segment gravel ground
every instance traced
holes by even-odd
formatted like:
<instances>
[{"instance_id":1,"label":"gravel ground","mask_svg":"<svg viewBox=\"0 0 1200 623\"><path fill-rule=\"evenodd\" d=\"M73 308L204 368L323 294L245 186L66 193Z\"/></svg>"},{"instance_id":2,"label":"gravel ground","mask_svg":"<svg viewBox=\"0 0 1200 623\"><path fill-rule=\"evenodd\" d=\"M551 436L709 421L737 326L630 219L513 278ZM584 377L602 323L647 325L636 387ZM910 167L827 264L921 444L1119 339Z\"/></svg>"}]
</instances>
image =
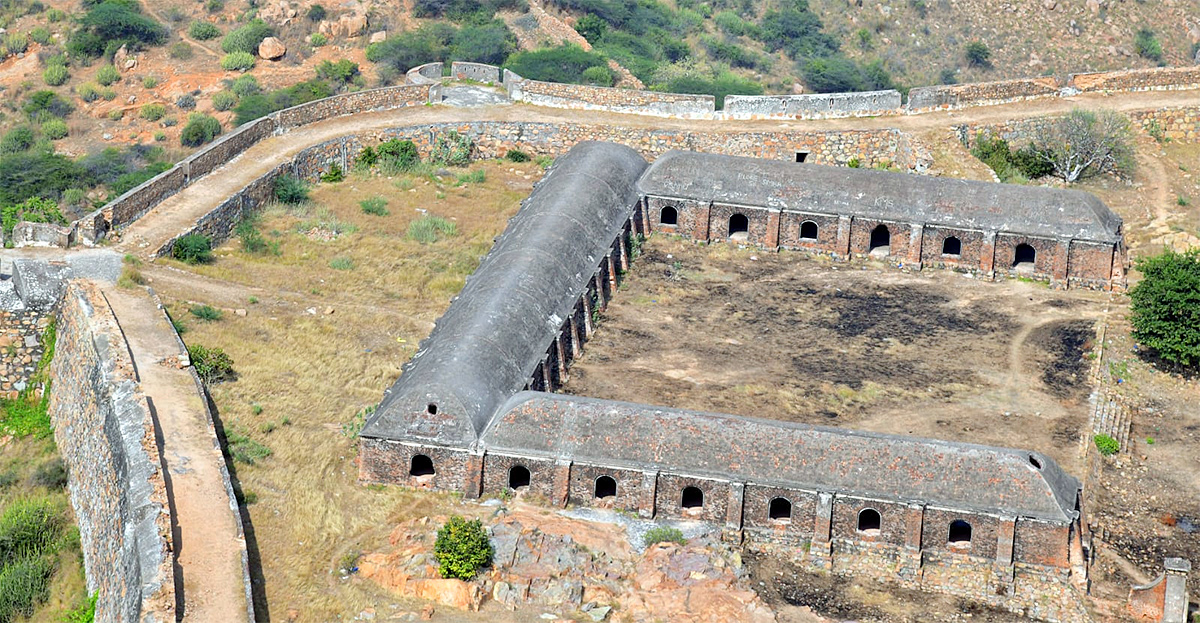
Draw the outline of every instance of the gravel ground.
<instances>
[{"instance_id":1,"label":"gravel ground","mask_svg":"<svg viewBox=\"0 0 1200 623\"><path fill-rule=\"evenodd\" d=\"M673 527L680 530L685 538L691 539L709 535L717 532L717 528L711 524L693 521L659 520L647 520L610 510L580 507L561 511L557 514L570 518L603 523L617 524L625 528L627 540L634 551L640 553L645 550L644 538L646 533L653 528L663 526Z\"/></svg>"}]
</instances>

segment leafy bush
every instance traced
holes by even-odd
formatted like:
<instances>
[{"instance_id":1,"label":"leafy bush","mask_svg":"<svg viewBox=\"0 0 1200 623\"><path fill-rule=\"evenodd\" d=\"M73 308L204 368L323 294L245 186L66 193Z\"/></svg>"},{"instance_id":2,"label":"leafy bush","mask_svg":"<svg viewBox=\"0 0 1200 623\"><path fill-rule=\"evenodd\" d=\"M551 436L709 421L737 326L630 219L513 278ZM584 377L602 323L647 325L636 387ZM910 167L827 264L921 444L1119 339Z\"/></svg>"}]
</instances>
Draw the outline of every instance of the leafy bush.
<instances>
[{"instance_id":1,"label":"leafy bush","mask_svg":"<svg viewBox=\"0 0 1200 623\"><path fill-rule=\"evenodd\" d=\"M0 208L0 218L6 237L10 236L16 223L23 221L37 223L66 224L66 219L63 215L54 201L36 196L31 196L21 203Z\"/></svg>"},{"instance_id":2,"label":"leafy bush","mask_svg":"<svg viewBox=\"0 0 1200 623\"><path fill-rule=\"evenodd\" d=\"M451 58L458 60L500 65L516 50L517 44L516 37L501 20L493 20L485 23L466 25L454 35L449 53Z\"/></svg>"},{"instance_id":3,"label":"leafy bush","mask_svg":"<svg viewBox=\"0 0 1200 623\"><path fill-rule=\"evenodd\" d=\"M274 196L276 200L282 203L292 205L298 204L308 200L309 196L309 187L303 180L291 175L283 175L275 178L274 189Z\"/></svg>"},{"instance_id":4,"label":"leafy bush","mask_svg":"<svg viewBox=\"0 0 1200 623\"><path fill-rule=\"evenodd\" d=\"M172 257L188 264L197 264L208 263L212 261L211 246L211 241L208 237L201 234L188 234L178 239L172 247Z\"/></svg>"},{"instance_id":5,"label":"leafy bush","mask_svg":"<svg viewBox=\"0 0 1200 623\"><path fill-rule=\"evenodd\" d=\"M1110 456L1115 454L1120 450L1120 445L1118 441L1112 437L1106 434L1098 434L1093 436L1093 441L1099 452L1105 456Z\"/></svg>"},{"instance_id":6,"label":"leafy bush","mask_svg":"<svg viewBox=\"0 0 1200 623\"><path fill-rule=\"evenodd\" d=\"M454 130L438 133L431 150L429 159L431 163L455 166L464 166L469 164L474 146L474 142L470 137L463 135Z\"/></svg>"},{"instance_id":7,"label":"leafy bush","mask_svg":"<svg viewBox=\"0 0 1200 623\"><path fill-rule=\"evenodd\" d=\"M83 83L76 87L76 94L85 102L93 102L100 98L100 90L99 86L93 83Z\"/></svg>"},{"instance_id":8,"label":"leafy bush","mask_svg":"<svg viewBox=\"0 0 1200 623\"><path fill-rule=\"evenodd\" d=\"M208 40L216 38L221 35L221 30L215 25L211 23L202 21L195 21L190 24L188 30L188 35L193 38L199 40Z\"/></svg>"},{"instance_id":9,"label":"leafy bush","mask_svg":"<svg viewBox=\"0 0 1200 623\"><path fill-rule=\"evenodd\" d=\"M49 86L60 86L66 82L70 77L69 72L65 66L57 64L46 67L43 73L43 81Z\"/></svg>"},{"instance_id":10,"label":"leafy bush","mask_svg":"<svg viewBox=\"0 0 1200 623\"><path fill-rule=\"evenodd\" d=\"M141 107L139 114L142 119L153 122L160 120L165 116L166 108L162 103L147 103Z\"/></svg>"},{"instance_id":11,"label":"leafy bush","mask_svg":"<svg viewBox=\"0 0 1200 623\"><path fill-rule=\"evenodd\" d=\"M1200 366L1200 251L1192 249L1184 253L1177 253L1169 249L1162 254L1139 260L1136 265L1143 279L1130 290L1132 309L1131 322L1133 329L1133 337L1141 344L1152 349L1161 359L1180 366L1195 367Z\"/></svg>"},{"instance_id":12,"label":"leafy bush","mask_svg":"<svg viewBox=\"0 0 1200 623\"><path fill-rule=\"evenodd\" d=\"M862 65L840 54L826 57L811 59L803 65L802 72L805 83L815 92L827 93L865 91L895 88L893 82L881 62L875 61Z\"/></svg>"},{"instance_id":13,"label":"leafy bush","mask_svg":"<svg viewBox=\"0 0 1200 623\"><path fill-rule=\"evenodd\" d=\"M1134 138L1128 118L1112 110L1091 111L1075 108L1067 115L1047 122L1033 141L1034 152L1051 166L1051 173L1069 183L1107 173L1122 177L1131 176L1136 164L1133 144Z\"/></svg>"},{"instance_id":14,"label":"leafy bush","mask_svg":"<svg viewBox=\"0 0 1200 623\"><path fill-rule=\"evenodd\" d=\"M248 23L228 33L222 41L221 48L227 54L241 52L253 55L257 53L258 47L265 38L275 35L273 28L259 19L253 19Z\"/></svg>"},{"instance_id":15,"label":"leafy bush","mask_svg":"<svg viewBox=\"0 0 1200 623\"><path fill-rule=\"evenodd\" d=\"M92 5L80 21L80 28L71 34L67 44L67 50L76 55L93 58L105 55L109 56L123 46L135 51L147 45L160 45L166 40L167 32L163 26L151 18L142 15L139 3L119 0L108 0Z\"/></svg>"},{"instance_id":16,"label":"leafy bush","mask_svg":"<svg viewBox=\"0 0 1200 623\"><path fill-rule=\"evenodd\" d=\"M965 48L965 56L969 66L975 67L986 68L992 66L990 61L991 55L990 48L984 43L980 41L970 41Z\"/></svg>"},{"instance_id":17,"label":"leafy bush","mask_svg":"<svg viewBox=\"0 0 1200 623\"><path fill-rule=\"evenodd\" d=\"M5 154L13 154L29 150L35 143L36 137L32 128L28 126L17 126L5 134L0 141L0 153Z\"/></svg>"},{"instance_id":18,"label":"leafy bush","mask_svg":"<svg viewBox=\"0 0 1200 623\"><path fill-rule=\"evenodd\" d=\"M51 32L45 27L39 26L32 29L29 34L30 39L42 45L48 44L51 38Z\"/></svg>"},{"instance_id":19,"label":"leafy bush","mask_svg":"<svg viewBox=\"0 0 1200 623\"><path fill-rule=\"evenodd\" d=\"M8 55L15 55L23 53L27 51L29 43L27 35L23 33L12 32L5 35L3 42Z\"/></svg>"},{"instance_id":20,"label":"leafy bush","mask_svg":"<svg viewBox=\"0 0 1200 623\"><path fill-rule=\"evenodd\" d=\"M219 120L211 116L198 113L194 113L189 116L188 122L181 133L181 142L184 146L197 147L211 141L215 137L220 135L222 128Z\"/></svg>"},{"instance_id":21,"label":"leafy bush","mask_svg":"<svg viewBox=\"0 0 1200 623\"><path fill-rule=\"evenodd\" d=\"M457 31L452 25L438 22L425 25L416 30L403 32L378 43L370 44L366 50L366 58L376 64L390 67L401 75L413 67L445 58L449 55L450 45Z\"/></svg>"},{"instance_id":22,"label":"leafy bush","mask_svg":"<svg viewBox=\"0 0 1200 623\"><path fill-rule=\"evenodd\" d=\"M450 517L438 531L434 547L434 551L442 577L465 580L472 580L480 569L492 562L493 550L485 530L479 520L468 520L456 515Z\"/></svg>"},{"instance_id":23,"label":"leafy bush","mask_svg":"<svg viewBox=\"0 0 1200 623\"><path fill-rule=\"evenodd\" d=\"M329 171L320 176L321 181L327 183L338 183L344 181L345 177L345 173L339 164L335 162L331 166Z\"/></svg>"},{"instance_id":24,"label":"leafy bush","mask_svg":"<svg viewBox=\"0 0 1200 623\"><path fill-rule=\"evenodd\" d=\"M47 138L51 140L59 140L68 136L69 130L67 124L61 119L54 118L46 121L41 125L42 134Z\"/></svg>"},{"instance_id":25,"label":"leafy bush","mask_svg":"<svg viewBox=\"0 0 1200 623\"><path fill-rule=\"evenodd\" d=\"M11 154L0 157L0 206L7 206L5 210L14 210L13 206L33 197L57 198L67 189L90 181L88 172L82 169L77 163L62 155L35 150L26 152Z\"/></svg>"},{"instance_id":26,"label":"leafy bush","mask_svg":"<svg viewBox=\"0 0 1200 623\"><path fill-rule=\"evenodd\" d=\"M527 162L531 160L530 155L526 152L515 149L510 149L506 152L505 157L508 161L516 163Z\"/></svg>"},{"instance_id":27,"label":"leafy bush","mask_svg":"<svg viewBox=\"0 0 1200 623\"><path fill-rule=\"evenodd\" d=\"M169 54L170 58L178 60L186 60L191 59L194 53L192 46L185 41L178 41L169 48Z\"/></svg>"},{"instance_id":28,"label":"leafy bush","mask_svg":"<svg viewBox=\"0 0 1200 623\"><path fill-rule=\"evenodd\" d=\"M52 91L42 90L31 93L22 109L32 121L41 121L50 116L64 118L74 110L70 102L64 99Z\"/></svg>"},{"instance_id":29,"label":"leafy bush","mask_svg":"<svg viewBox=\"0 0 1200 623\"><path fill-rule=\"evenodd\" d=\"M230 88L234 95L240 98L258 94L262 91L256 79L253 75L243 75L234 80Z\"/></svg>"},{"instance_id":30,"label":"leafy bush","mask_svg":"<svg viewBox=\"0 0 1200 623\"><path fill-rule=\"evenodd\" d=\"M256 63L256 59L255 55L251 53L238 51L225 55L220 62L221 68L227 71L246 71L253 68Z\"/></svg>"},{"instance_id":31,"label":"leafy bush","mask_svg":"<svg viewBox=\"0 0 1200 623\"><path fill-rule=\"evenodd\" d=\"M838 50L837 40L822 31L823 26L818 16L809 10L807 3L797 2L778 10L769 10L763 17L758 38L772 51L783 50L792 59L823 57L835 54Z\"/></svg>"},{"instance_id":32,"label":"leafy bush","mask_svg":"<svg viewBox=\"0 0 1200 623\"><path fill-rule=\"evenodd\" d=\"M367 171L374 167L378 162L378 154L374 148L370 146L366 146L356 157L354 163L354 169L361 171Z\"/></svg>"},{"instance_id":33,"label":"leafy bush","mask_svg":"<svg viewBox=\"0 0 1200 623\"><path fill-rule=\"evenodd\" d=\"M411 222L407 230L407 238L423 244L433 243L442 238L455 236L458 231L455 223L440 217L429 215L425 215Z\"/></svg>"},{"instance_id":34,"label":"leafy bush","mask_svg":"<svg viewBox=\"0 0 1200 623\"><path fill-rule=\"evenodd\" d=\"M378 196L360 201L360 206L363 212L367 214L379 216L387 216L391 213L386 209L387 199L381 196Z\"/></svg>"},{"instance_id":35,"label":"leafy bush","mask_svg":"<svg viewBox=\"0 0 1200 623\"><path fill-rule=\"evenodd\" d=\"M528 79L565 83L580 83L584 81L583 72L592 67L607 67L607 60L598 53L586 51L575 45L565 45L560 47L518 52L509 57L505 64L506 68Z\"/></svg>"},{"instance_id":36,"label":"leafy bush","mask_svg":"<svg viewBox=\"0 0 1200 623\"><path fill-rule=\"evenodd\" d=\"M416 145L410 140L391 139L379 145L374 152L378 155L378 162L387 172L407 171L411 170L421 162Z\"/></svg>"},{"instance_id":37,"label":"leafy bush","mask_svg":"<svg viewBox=\"0 0 1200 623\"><path fill-rule=\"evenodd\" d=\"M594 66L586 69L582 74L582 79L583 83L597 86L610 87L615 83L615 76L610 67Z\"/></svg>"},{"instance_id":38,"label":"leafy bush","mask_svg":"<svg viewBox=\"0 0 1200 623\"><path fill-rule=\"evenodd\" d=\"M1134 41L1136 53L1144 58L1157 62L1162 61L1163 51L1162 46L1160 42L1153 31L1148 29L1141 29L1136 34Z\"/></svg>"},{"instance_id":39,"label":"leafy bush","mask_svg":"<svg viewBox=\"0 0 1200 623\"><path fill-rule=\"evenodd\" d=\"M685 73L672 78L664 84L655 85L655 89L660 88L669 92L713 95L718 109L723 108L725 97L730 94L761 95L764 90L760 84L729 71L724 71L713 76L700 73Z\"/></svg>"},{"instance_id":40,"label":"leafy bush","mask_svg":"<svg viewBox=\"0 0 1200 623\"><path fill-rule=\"evenodd\" d=\"M109 86L116 82L120 79L120 72L114 65L103 65L97 72L95 78L97 82L104 86Z\"/></svg>"},{"instance_id":41,"label":"leafy bush","mask_svg":"<svg viewBox=\"0 0 1200 623\"><path fill-rule=\"evenodd\" d=\"M676 528L667 526L657 526L647 531L644 535L643 542L647 548L655 544L664 542L675 543L682 545L686 544L686 540L680 530Z\"/></svg>"},{"instance_id":42,"label":"leafy bush","mask_svg":"<svg viewBox=\"0 0 1200 623\"><path fill-rule=\"evenodd\" d=\"M212 105L215 110L220 111L226 111L231 109L237 104L238 100L237 96L228 91L221 91L214 94L212 98Z\"/></svg>"},{"instance_id":43,"label":"leafy bush","mask_svg":"<svg viewBox=\"0 0 1200 623\"><path fill-rule=\"evenodd\" d=\"M325 8L319 4L313 4L306 13L307 20L314 22L319 22L326 18L327 13Z\"/></svg>"},{"instance_id":44,"label":"leafy bush","mask_svg":"<svg viewBox=\"0 0 1200 623\"><path fill-rule=\"evenodd\" d=\"M1006 140L983 135L978 135L971 153L993 169L1002 182L1020 181L1021 179L1032 180L1048 175L1052 172L1052 166L1031 146L1027 146L1013 153Z\"/></svg>"},{"instance_id":45,"label":"leafy bush","mask_svg":"<svg viewBox=\"0 0 1200 623\"><path fill-rule=\"evenodd\" d=\"M199 344L193 344L187 346L190 362L205 385L210 385L232 377L233 373L233 361L221 348L208 348Z\"/></svg>"},{"instance_id":46,"label":"leafy bush","mask_svg":"<svg viewBox=\"0 0 1200 623\"><path fill-rule=\"evenodd\" d=\"M593 14L589 13L580 17L576 22L574 29L590 43L596 44L606 32L608 25L604 20Z\"/></svg>"},{"instance_id":47,"label":"leafy bush","mask_svg":"<svg viewBox=\"0 0 1200 623\"><path fill-rule=\"evenodd\" d=\"M331 81L336 84L343 85L350 83L356 79L360 74L360 69L358 64L346 59L342 59L335 62L327 60L325 60L318 64L316 68L316 73L319 79Z\"/></svg>"},{"instance_id":48,"label":"leafy bush","mask_svg":"<svg viewBox=\"0 0 1200 623\"><path fill-rule=\"evenodd\" d=\"M236 114L235 124L240 125L269 114L275 111L331 96L334 92L333 88L326 82L319 80L311 80L265 94L257 94L243 95L234 110ZM239 83L235 82L235 94Z\"/></svg>"},{"instance_id":49,"label":"leafy bush","mask_svg":"<svg viewBox=\"0 0 1200 623\"><path fill-rule=\"evenodd\" d=\"M313 33L310 38L310 42L313 47L320 47L326 45L328 41L327 37L321 33Z\"/></svg>"}]
</instances>

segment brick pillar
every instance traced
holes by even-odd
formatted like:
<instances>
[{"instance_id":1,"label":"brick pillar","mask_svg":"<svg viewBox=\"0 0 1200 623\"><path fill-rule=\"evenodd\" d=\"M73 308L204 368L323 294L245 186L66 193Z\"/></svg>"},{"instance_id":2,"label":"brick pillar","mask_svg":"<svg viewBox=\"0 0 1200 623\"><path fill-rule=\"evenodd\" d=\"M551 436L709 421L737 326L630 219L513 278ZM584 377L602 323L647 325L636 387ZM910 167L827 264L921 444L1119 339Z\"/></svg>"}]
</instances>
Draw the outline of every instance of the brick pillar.
<instances>
[{"instance_id":1,"label":"brick pillar","mask_svg":"<svg viewBox=\"0 0 1200 623\"><path fill-rule=\"evenodd\" d=\"M924 505L916 503L909 503L905 511L905 539L904 543L905 553L898 573L903 580L913 582L919 582L921 569L921 556L924 510Z\"/></svg>"},{"instance_id":2,"label":"brick pillar","mask_svg":"<svg viewBox=\"0 0 1200 623\"><path fill-rule=\"evenodd\" d=\"M464 496L465 499L478 499L482 494L482 487L485 456L483 450L471 450L468 455L465 469Z\"/></svg>"},{"instance_id":3,"label":"brick pillar","mask_svg":"<svg viewBox=\"0 0 1200 623\"><path fill-rule=\"evenodd\" d=\"M553 347L553 351L556 358L556 368L558 372L558 382L559 386L566 384L569 379L569 375L567 369L567 359L563 343L560 335L554 339Z\"/></svg>"},{"instance_id":4,"label":"brick pillar","mask_svg":"<svg viewBox=\"0 0 1200 623\"><path fill-rule=\"evenodd\" d=\"M1110 273L1109 290L1122 291L1126 290L1126 282L1125 263L1127 259L1125 250L1120 242L1114 244L1113 255L1113 259Z\"/></svg>"},{"instance_id":5,"label":"brick pillar","mask_svg":"<svg viewBox=\"0 0 1200 623\"><path fill-rule=\"evenodd\" d=\"M1064 239L1058 241L1051 268L1051 285L1056 288L1060 287L1066 290L1069 286L1069 268L1071 239Z\"/></svg>"},{"instance_id":6,"label":"brick pillar","mask_svg":"<svg viewBox=\"0 0 1200 623\"><path fill-rule=\"evenodd\" d=\"M638 501L638 516L645 519L650 519L654 517L656 512L656 504L657 482L659 474L657 471L644 471Z\"/></svg>"},{"instance_id":7,"label":"brick pillar","mask_svg":"<svg viewBox=\"0 0 1200 623\"><path fill-rule=\"evenodd\" d=\"M697 240L706 241L710 241L710 231L711 203L705 203L697 213L694 236Z\"/></svg>"},{"instance_id":8,"label":"brick pillar","mask_svg":"<svg viewBox=\"0 0 1200 623\"><path fill-rule=\"evenodd\" d=\"M581 334L574 309L569 320L569 328L571 339L571 359L577 359L582 353Z\"/></svg>"},{"instance_id":9,"label":"brick pillar","mask_svg":"<svg viewBox=\"0 0 1200 623\"><path fill-rule=\"evenodd\" d=\"M774 250L778 250L779 246L781 223L781 211L769 211L768 216L767 229L766 236L763 242L764 246Z\"/></svg>"},{"instance_id":10,"label":"brick pillar","mask_svg":"<svg viewBox=\"0 0 1200 623\"><path fill-rule=\"evenodd\" d=\"M744 508L745 483L731 482L727 507L726 521L722 537L724 541L740 545L743 535L742 531Z\"/></svg>"},{"instance_id":11,"label":"brick pillar","mask_svg":"<svg viewBox=\"0 0 1200 623\"><path fill-rule=\"evenodd\" d=\"M550 504L561 508L566 506L569 501L569 493L572 462L569 460L561 459L556 462L553 471L552 478L553 480Z\"/></svg>"},{"instance_id":12,"label":"brick pillar","mask_svg":"<svg viewBox=\"0 0 1200 623\"><path fill-rule=\"evenodd\" d=\"M593 314L594 310L591 297L591 290L587 287L581 298L581 303L583 307L584 337L589 339L595 330L593 322Z\"/></svg>"},{"instance_id":13,"label":"brick pillar","mask_svg":"<svg viewBox=\"0 0 1200 623\"><path fill-rule=\"evenodd\" d=\"M538 367L538 371L540 374L540 380L545 392L555 392L556 387L550 367L549 354L544 355Z\"/></svg>"},{"instance_id":14,"label":"brick pillar","mask_svg":"<svg viewBox=\"0 0 1200 623\"><path fill-rule=\"evenodd\" d=\"M919 272L922 268L923 223L910 223L910 239L909 243L908 256L906 260L906 265Z\"/></svg>"},{"instance_id":15,"label":"brick pillar","mask_svg":"<svg viewBox=\"0 0 1200 623\"><path fill-rule=\"evenodd\" d=\"M610 298L615 295L618 283L617 268L616 269L617 263L614 259L614 254L618 252L615 248L610 250L610 252L606 257Z\"/></svg>"},{"instance_id":16,"label":"brick pillar","mask_svg":"<svg viewBox=\"0 0 1200 623\"><path fill-rule=\"evenodd\" d=\"M607 300L604 288L604 281L601 276L602 271L598 270L593 276L592 281L595 287L596 298L595 305L599 310L604 310L607 306Z\"/></svg>"},{"instance_id":17,"label":"brick pillar","mask_svg":"<svg viewBox=\"0 0 1200 623\"><path fill-rule=\"evenodd\" d=\"M630 236L633 235L627 223L618 239L619 264L621 271L627 273L630 267L630 260L628 246Z\"/></svg>"},{"instance_id":18,"label":"brick pillar","mask_svg":"<svg viewBox=\"0 0 1200 623\"><path fill-rule=\"evenodd\" d=\"M982 244L980 262L979 267L984 276L990 279L994 279L995 273L994 265L996 248L996 242L997 232L993 231L989 231L984 233Z\"/></svg>"},{"instance_id":19,"label":"brick pillar","mask_svg":"<svg viewBox=\"0 0 1200 623\"><path fill-rule=\"evenodd\" d=\"M837 244L836 244L835 253L845 258L849 258L851 251L851 234L853 222L852 217L843 215L838 218Z\"/></svg>"},{"instance_id":20,"label":"brick pillar","mask_svg":"<svg viewBox=\"0 0 1200 623\"><path fill-rule=\"evenodd\" d=\"M1191 568L1190 561L1180 558L1166 558L1164 562L1166 587L1162 623L1188 623L1188 606L1189 600L1187 588L1187 578Z\"/></svg>"},{"instance_id":21,"label":"brick pillar","mask_svg":"<svg viewBox=\"0 0 1200 623\"><path fill-rule=\"evenodd\" d=\"M1016 517L999 517L997 536L996 557L993 576L995 580L994 590L998 594L1007 594L1012 587L1014 569L1013 563L1016 523Z\"/></svg>"},{"instance_id":22,"label":"brick pillar","mask_svg":"<svg viewBox=\"0 0 1200 623\"><path fill-rule=\"evenodd\" d=\"M814 530L810 548L810 563L812 567L828 571L832 569L831 550L831 531L833 494L825 492L818 492L814 520Z\"/></svg>"}]
</instances>

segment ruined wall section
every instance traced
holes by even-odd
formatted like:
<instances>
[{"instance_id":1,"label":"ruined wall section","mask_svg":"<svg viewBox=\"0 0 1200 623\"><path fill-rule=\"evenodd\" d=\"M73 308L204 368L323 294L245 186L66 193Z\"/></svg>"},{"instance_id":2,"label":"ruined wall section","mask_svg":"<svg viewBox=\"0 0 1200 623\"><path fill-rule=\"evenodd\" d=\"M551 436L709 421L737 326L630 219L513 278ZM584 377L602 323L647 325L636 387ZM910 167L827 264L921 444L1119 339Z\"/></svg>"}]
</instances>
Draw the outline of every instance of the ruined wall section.
<instances>
[{"instance_id":1,"label":"ruined wall section","mask_svg":"<svg viewBox=\"0 0 1200 623\"><path fill-rule=\"evenodd\" d=\"M790 95L768 95L760 96L730 95L725 98L723 111L720 116L726 119L823 119L894 114L902 108L902 96L896 89L866 92Z\"/></svg>"},{"instance_id":2,"label":"ruined wall section","mask_svg":"<svg viewBox=\"0 0 1200 623\"><path fill-rule=\"evenodd\" d=\"M504 84L509 96L513 100L548 107L605 111L680 118L711 118L715 110L715 98L710 95L697 95L549 82L525 79L510 71L504 70Z\"/></svg>"},{"instance_id":3,"label":"ruined wall section","mask_svg":"<svg viewBox=\"0 0 1200 623\"><path fill-rule=\"evenodd\" d=\"M949 110L967 107L993 105L1035 99L1059 96L1062 90L1055 77L1044 77L954 85L944 85L914 88L910 90L907 112L911 113L928 112L936 110Z\"/></svg>"},{"instance_id":4,"label":"ruined wall section","mask_svg":"<svg viewBox=\"0 0 1200 623\"><path fill-rule=\"evenodd\" d=\"M95 621L106 623L119 621L172 622L175 603L170 514L154 425L146 398L138 391L138 379L123 334L103 294L92 284L76 281L70 284L60 308L56 355L49 371L53 386L49 408L59 449L70 474L69 491L79 526L88 591L98 593Z\"/></svg>"},{"instance_id":5,"label":"ruined wall section","mask_svg":"<svg viewBox=\"0 0 1200 623\"><path fill-rule=\"evenodd\" d=\"M1078 92L1100 91L1104 92L1195 89L1200 87L1200 66L1187 66L1183 67L1162 67L1104 72L1083 73L1071 75L1067 85Z\"/></svg>"},{"instance_id":6,"label":"ruined wall section","mask_svg":"<svg viewBox=\"0 0 1200 623\"><path fill-rule=\"evenodd\" d=\"M0 359L0 397L12 398L28 387L44 351L42 336L51 319L50 315L40 310L28 309L6 309L0 304L0 351L3 355ZM4 287L1 281L0 288Z\"/></svg>"}]
</instances>

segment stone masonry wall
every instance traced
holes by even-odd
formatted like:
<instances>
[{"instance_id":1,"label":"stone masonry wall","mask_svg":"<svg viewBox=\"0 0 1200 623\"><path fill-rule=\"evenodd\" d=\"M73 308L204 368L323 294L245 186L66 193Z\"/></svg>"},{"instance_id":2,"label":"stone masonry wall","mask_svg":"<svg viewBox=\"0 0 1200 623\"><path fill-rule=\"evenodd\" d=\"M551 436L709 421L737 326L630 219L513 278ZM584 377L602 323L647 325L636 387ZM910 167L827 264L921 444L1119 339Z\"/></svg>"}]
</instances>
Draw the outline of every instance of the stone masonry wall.
<instances>
[{"instance_id":1,"label":"stone masonry wall","mask_svg":"<svg viewBox=\"0 0 1200 623\"><path fill-rule=\"evenodd\" d=\"M35 372L44 350L42 335L50 322L51 316L38 310L25 309L7 311L0 308L0 397L11 398L24 389Z\"/></svg>"},{"instance_id":2,"label":"stone masonry wall","mask_svg":"<svg viewBox=\"0 0 1200 623\"><path fill-rule=\"evenodd\" d=\"M12 242L14 247L67 247L76 234L73 226L61 226L50 223L35 223L22 221L15 224L12 234Z\"/></svg>"},{"instance_id":3,"label":"stone masonry wall","mask_svg":"<svg viewBox=\"0 0 1200 623\"><path fill-rule=\"evenodd\" d=\"M405 76L406 84L413 85L427 85L441 82L444 64L441 62L432 62L409 69Z\"/></svg>"},{"instance_id":4,"label":"stone masonry wall","mask_svg":"<svg viewBox=\"0 0 1200 623\"><path fill-rule=\"evenodd\" d=\"M696 95L548 82L524 79L511 72L506 72L504 83L511 99L548 107L596 110L659 116L710 118L715 110L715 98L710 95Z\"/></svg>"},{"instance_id":5,"label":"stone masonry wall","mask_svg":"<svg viewBox=\"0 0 1200 623\"><path fill-rule=\"evenodd\" d=\"M1117 71L1073 74L1067 85L1081 92L1098 91L1134 91L1187 89L1200 88L1200 66L1136 69Z\"/></svg>"},{"instance_id":6,"label":"stone masonry wall","mask_svg":"<svg viewBox=\"0 0 1200 623\"><path fill-rule=\"evenodd\" d=\"M499 68L494 66L478 63L454 61L451 68L451 76L457 80L468 80L485 83L501 83L501 74Z\"/></svg>"},{"instance_id":7,"label":"stone masonry wall","mask_svg":"<svg viewBox=\"0 0 1200 623\"><path fill-rule=\"evenodd\" d=\"M721 117L727 119L753 119L768 118L791 119L818 119L893 114L902 108L902 98L900 92L893 90L849 93L753 96L735 95L726 96Z\"/></svg>"},{"instance_id":8,"label":"stone masonry wall","mask_svg":"<svg viewBox=\"0 0 1200 623\"><path fill-rule=\"evenodd\" d=\"M955 85L944 85L914 88L910 90L907 111L911 113L947 109L954 109L972 106L991 105L1024 100L1049 97L1057 97L1060 93L1060 88L1055 78L1051 77L1035 78Z\"/></svg>"},{"instance_id":9,"label":"stone masonry wall","mask_svg":"<svg viewBox=\"0 0 1200 623\"><path fill-rule=\"evenodd\" d=\"M173 622L175 605L170 514L151 412L144 396L139 393L136 373L121 330L104 297L95 286L84 282L71 282L60 308L56 354L49 371L53 386L49 408L59 449L70 474L69 492L79 525L88 592L97 592L96 622Z\"/></svg>"}]
</instances>

